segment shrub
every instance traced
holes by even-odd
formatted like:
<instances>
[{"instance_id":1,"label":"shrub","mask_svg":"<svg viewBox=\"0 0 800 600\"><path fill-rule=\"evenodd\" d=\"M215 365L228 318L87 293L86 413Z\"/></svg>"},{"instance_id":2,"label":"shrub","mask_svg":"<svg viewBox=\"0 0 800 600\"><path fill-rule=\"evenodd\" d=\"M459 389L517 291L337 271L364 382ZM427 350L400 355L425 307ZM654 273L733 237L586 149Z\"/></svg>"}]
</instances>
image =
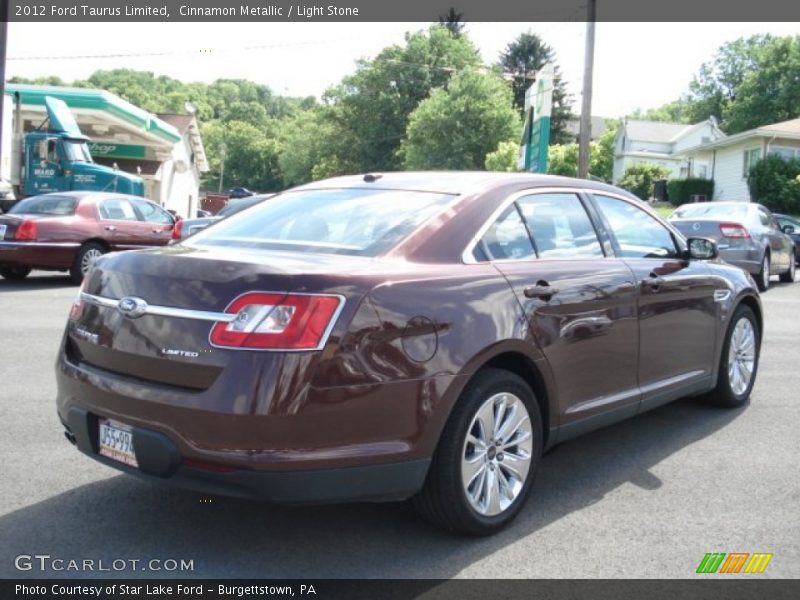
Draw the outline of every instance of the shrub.
<instances>
[{"instance_id":1,"label":"shrub","mask_svg":"<svg viewBox=\"0 0 800 600\"><path fill-rule=\"evenodd\" d=\"M770 155L758 162L750 169L748 183L752 199L766 206L772 211L793 214L800 214L800 170L800 159L792 159L786 160L778 156Z\"/></svg>"},{"instance_id":2,"label":"shrub","mask_svg":"<svg viewBox=\"0 0 800 600\"><path fill-rule=\"evenodd\" d=\"M709 199L713 197L714 184L713 180L698 178L688 178L686 179L674 179L669 181L667 185L667 191L670 203L677 206L691 201L691 195L704 195Z\"/></svg>"},{"instance_id":3,"label":"shrub","mask_svg":"<svg viewBox=\"0 0 800 600\"><path fill-rule=\"evenodd\" d=\"M643 200L647 200L653 195L654 181L661 179L666 179L670 172L666 167L651 163L638 163L627 168L618 184L622 188L627 190L638 197Z\"/></svg>"}]
</instances>

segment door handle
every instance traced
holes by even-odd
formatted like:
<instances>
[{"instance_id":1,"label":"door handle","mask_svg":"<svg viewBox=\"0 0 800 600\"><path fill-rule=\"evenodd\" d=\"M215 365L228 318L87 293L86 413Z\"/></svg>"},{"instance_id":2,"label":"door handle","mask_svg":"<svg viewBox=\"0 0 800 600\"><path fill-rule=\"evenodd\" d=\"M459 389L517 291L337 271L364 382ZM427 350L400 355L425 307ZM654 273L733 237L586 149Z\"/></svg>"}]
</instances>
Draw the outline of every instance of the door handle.
<instances>
[{"instance_id":1,"label":"door handle","mask_svg":"<svg viewBox=\"0 0 800 600\"><path fill-rule=\"evenodd\" d=\"M523 292L525 297L533 299L534 298L539 298L545 301L549 301L552 296L558 293L558 289L549 285L546 281L539 281L535 285L526 287Z\"/></svg>"},{"instance_id":2,"label":"door handle","mask_svg":"<svg viewBox=\"0 0 800 600\"><path fill-rule=\"evenodd\" d=\"M663 284L665 283L665 279L656 274L651 272L648 278L644 279L642 283L644 287L645 286L649 288L654 292L658 292Z\"/></svg>"},{"instance_id":3,"label":"door handle","mask_svg":"<svg viewBox=\"0 0 800 600\"><path fill-rule=\"evenodd\" d=\"M112 225L108 225L104 227L104 229L111 232L116 231L116 227Z\"/></svg>"}]
</instances>

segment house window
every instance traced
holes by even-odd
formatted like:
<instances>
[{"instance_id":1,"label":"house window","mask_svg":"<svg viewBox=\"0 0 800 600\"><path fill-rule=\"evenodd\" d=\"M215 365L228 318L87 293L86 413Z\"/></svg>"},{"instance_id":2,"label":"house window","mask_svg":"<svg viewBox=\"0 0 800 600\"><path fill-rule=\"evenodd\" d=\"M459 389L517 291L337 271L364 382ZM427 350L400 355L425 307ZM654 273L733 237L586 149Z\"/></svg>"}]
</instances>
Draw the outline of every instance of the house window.
<instances>
[{"instance_id":1,"label":"house window","mask_svg":"<svg viewBox=\"0 0 800 600\"><path fill-rule=\"evenodd\" d=\"M753 148L755 149L746 150L744 151L743 166L743 171L742 175L744 179L748 178L750 170L761 158L761 148Z\"/></svg>"},{"instance_id":2,"label":"house window","mask_svg":"<svg viewBox=\"0 0 800 600\"><path fill-rule=\"evenodd\" d=\"M785 160L789 160L795 158L800 158L800 149L791 148L787 147L771 147L768 154L778 156Z\"/></svg>"}]
</instances>

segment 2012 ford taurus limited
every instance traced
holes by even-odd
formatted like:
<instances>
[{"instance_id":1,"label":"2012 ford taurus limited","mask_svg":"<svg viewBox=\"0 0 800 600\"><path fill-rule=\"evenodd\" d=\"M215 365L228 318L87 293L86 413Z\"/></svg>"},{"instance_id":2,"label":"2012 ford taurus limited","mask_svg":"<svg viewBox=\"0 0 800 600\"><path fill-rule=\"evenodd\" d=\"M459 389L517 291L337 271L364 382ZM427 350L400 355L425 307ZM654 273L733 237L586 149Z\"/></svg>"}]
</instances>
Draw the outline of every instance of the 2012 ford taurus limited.
<instances>
[{"instance_id":1,"label":"2012 ford taurus limited","mask_svg":"<svg viewBox=\"0 0 800 600\"><path fill-rule=\"evenodd\" d=\"M472 534L493 533L512 519L525 503L544 448L687 395L701 395L721 406L738 407L748 400L757 372L762 325L759 295L747 273L718 261L713 240L687 239L625 191L593 182L537 175L474 173L390 173L332 179L292 189L214 225L178 245L98 257L71 310L57 363L58 411L68 437L86 455L125 472L206 492L292 503L412 499L424 517L450 530Z\"/></svg>"}]
</instances>

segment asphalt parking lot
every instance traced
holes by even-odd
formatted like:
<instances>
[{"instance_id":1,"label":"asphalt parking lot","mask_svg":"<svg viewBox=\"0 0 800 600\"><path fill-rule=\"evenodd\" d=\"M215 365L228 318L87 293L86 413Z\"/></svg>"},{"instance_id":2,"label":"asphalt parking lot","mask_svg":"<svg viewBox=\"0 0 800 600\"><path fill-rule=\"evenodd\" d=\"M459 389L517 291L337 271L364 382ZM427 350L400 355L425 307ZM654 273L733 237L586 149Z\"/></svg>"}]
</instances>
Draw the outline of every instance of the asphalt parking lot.
<instances>
[{"instance_id":1,"label":"asphalt parking lot","mask_svg":"<svg viewBox=\"0 0 800 600\"><path fill-rule=\"evenodd\" d=\"M66 560L103 560L107 566L115 559L181 559L194 561L191 573L140 572L141 567L114 572L84 572L83 576L135 576L322 578L581 577L690 578L706 552L767 552L775 554L763 577L800 577L800 401L800 351L800 285L775 284L763 297L766 329L759 376L749 405L740 410L722 410L684 400L557 447L544 460L530 501L510 528L489 539L455 538L423 524L407 504L283 507L201 495L139 481L85 458L64 439L54 408L53 362L69 306L78 289L61 276L37 272L21 284L0 280L0 411L2 415L0 499L0 577L74 577L79 573L15 569L15 556L40 554Z\"/></svg>"}]
</instances>

